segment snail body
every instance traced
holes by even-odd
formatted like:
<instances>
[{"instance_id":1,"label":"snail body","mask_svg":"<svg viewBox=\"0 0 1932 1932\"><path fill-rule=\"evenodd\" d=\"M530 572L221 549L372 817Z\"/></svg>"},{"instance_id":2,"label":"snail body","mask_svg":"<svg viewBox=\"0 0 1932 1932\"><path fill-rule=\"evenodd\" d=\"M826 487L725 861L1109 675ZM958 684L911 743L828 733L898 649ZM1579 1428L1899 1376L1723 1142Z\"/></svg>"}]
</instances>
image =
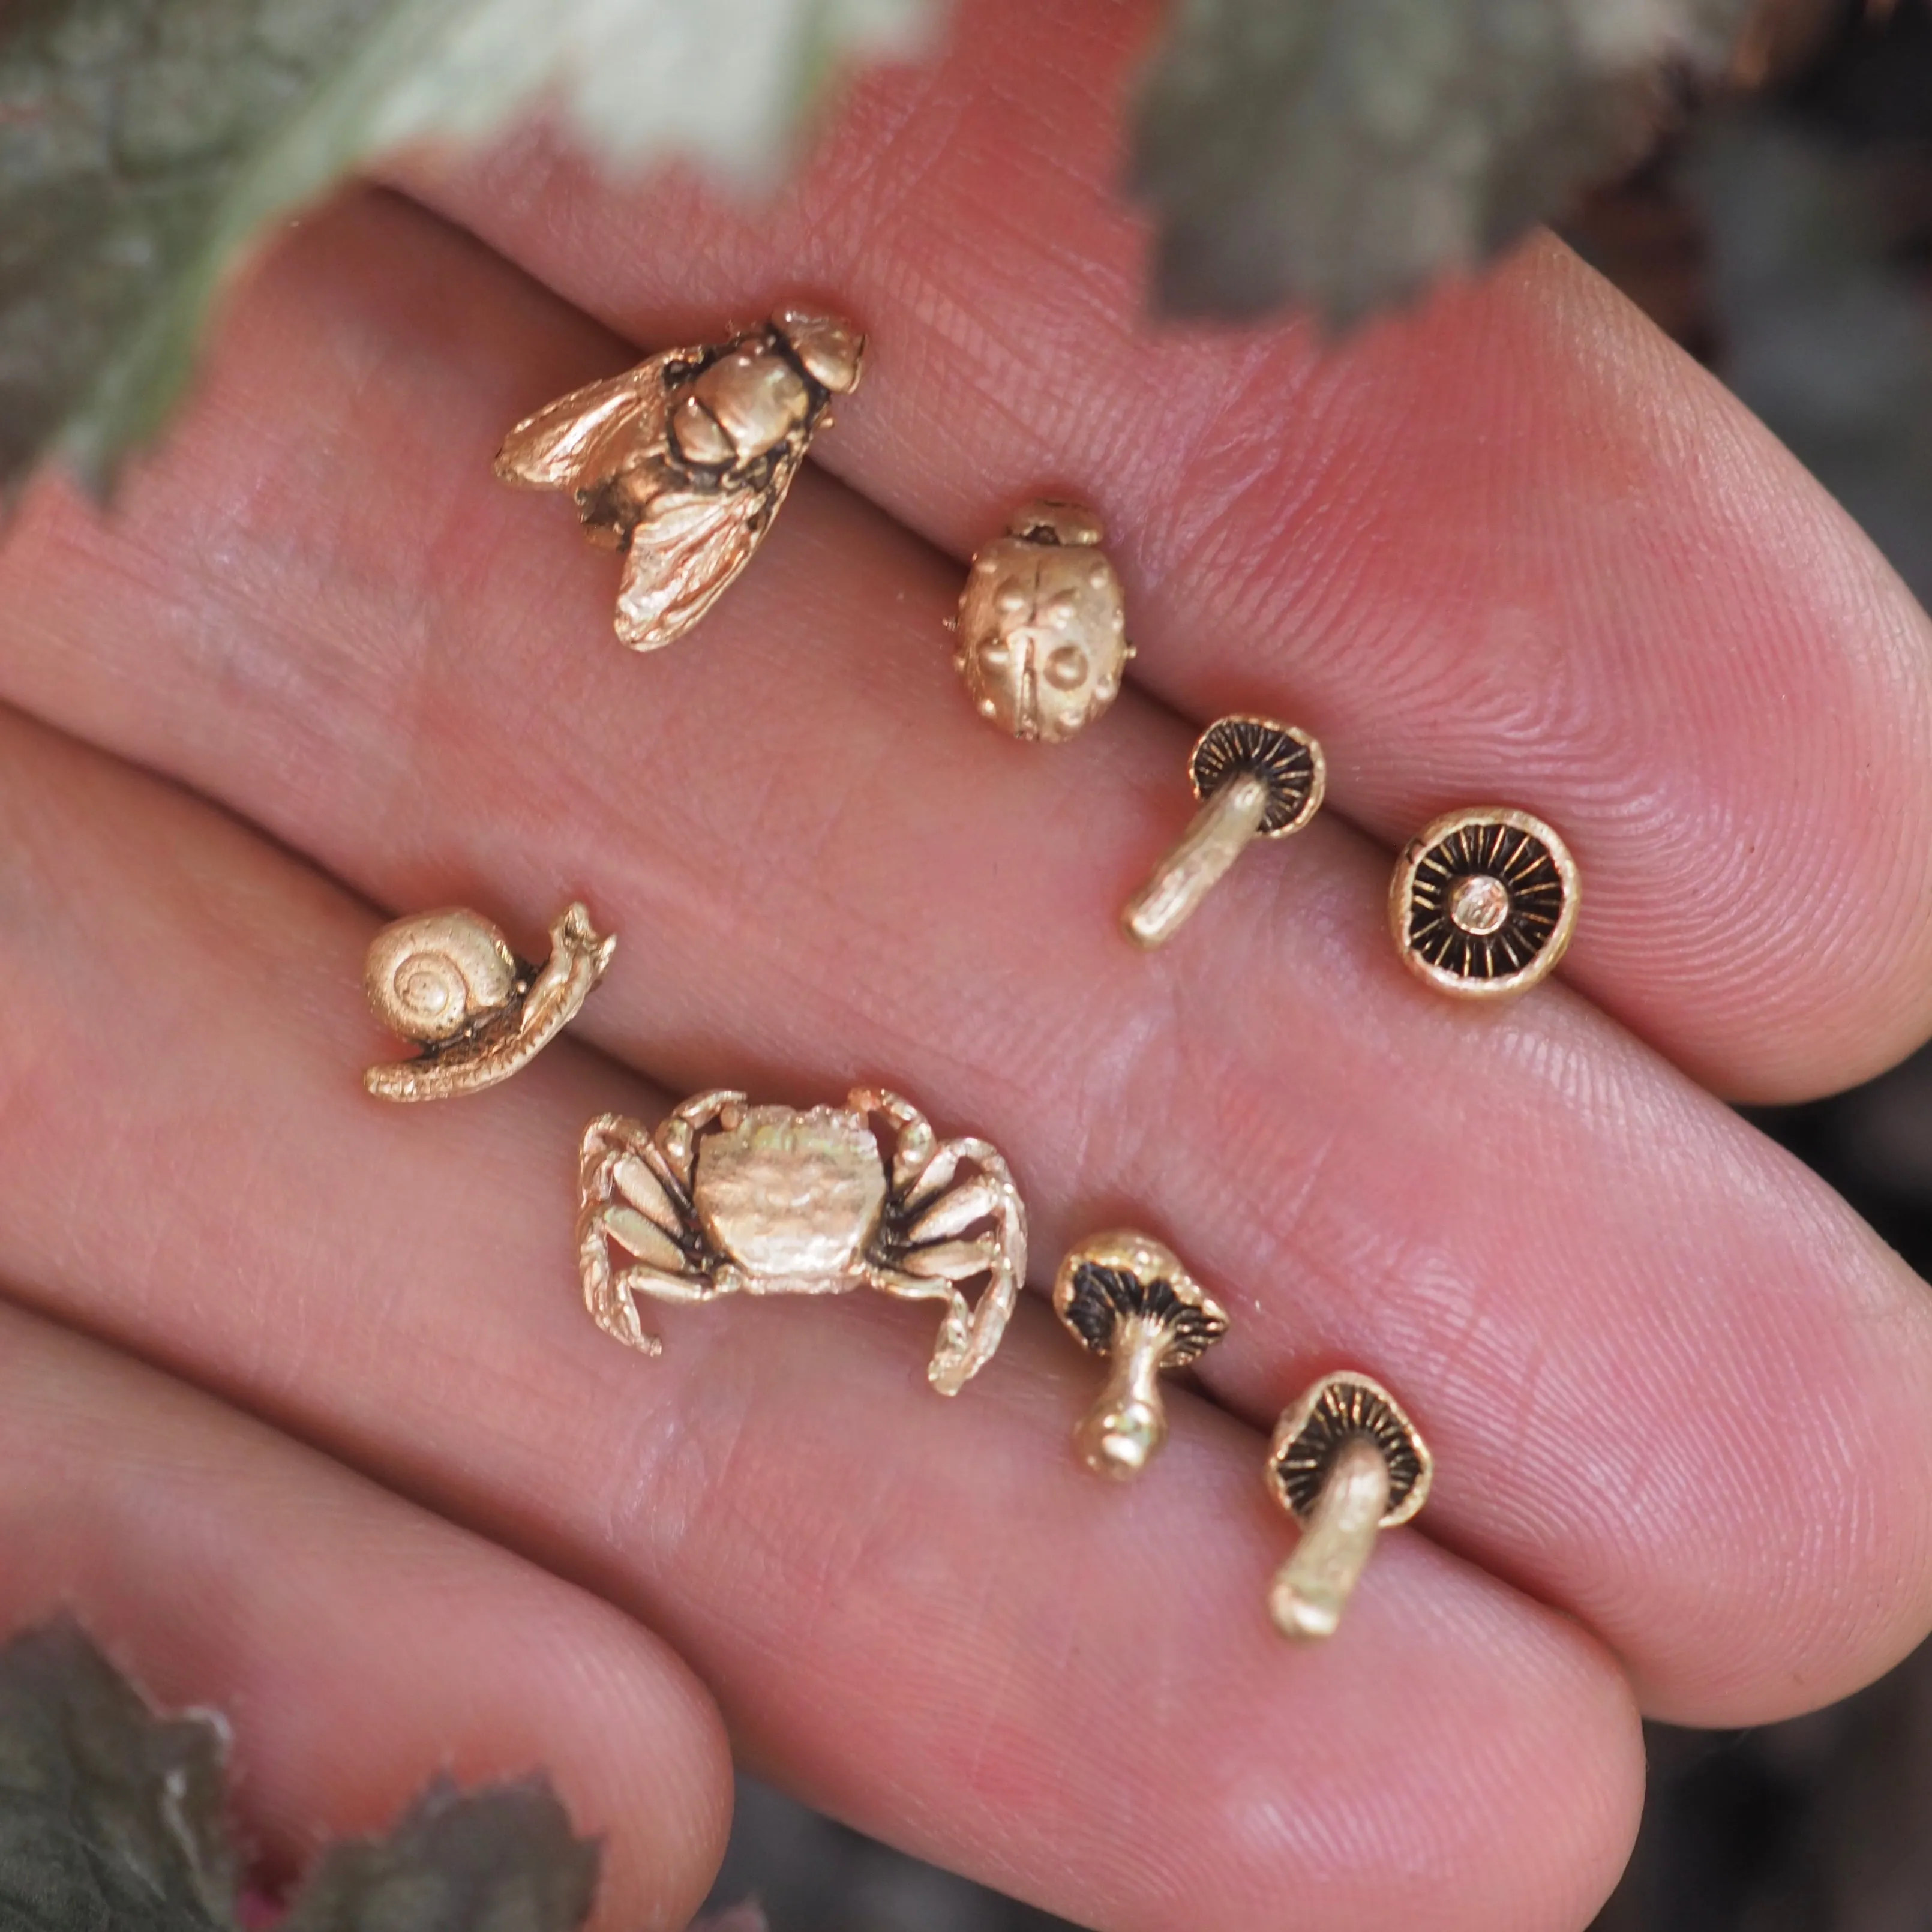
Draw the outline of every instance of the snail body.
<instances>
[{"instance_id":1,"label":"snail body","mask_svg":"<svg viewBox=\"0 0 1932 1932\"><path fill-rule=\"evenodd\" d=\"M385 927L372 940L365 961L365 987L372 1010L392 1030L424 1049L418 1060L369 1068L364 1077L368 1090L380 1097L403 1102L444 1097L496 1084L526 1064L575 1016L606 968L616 942L595 932L585 907L574 903L551 925L552 955L541 971L519 960L500 928L470 908L451 908L408 916Z\"/></svg>"}]
</instances>

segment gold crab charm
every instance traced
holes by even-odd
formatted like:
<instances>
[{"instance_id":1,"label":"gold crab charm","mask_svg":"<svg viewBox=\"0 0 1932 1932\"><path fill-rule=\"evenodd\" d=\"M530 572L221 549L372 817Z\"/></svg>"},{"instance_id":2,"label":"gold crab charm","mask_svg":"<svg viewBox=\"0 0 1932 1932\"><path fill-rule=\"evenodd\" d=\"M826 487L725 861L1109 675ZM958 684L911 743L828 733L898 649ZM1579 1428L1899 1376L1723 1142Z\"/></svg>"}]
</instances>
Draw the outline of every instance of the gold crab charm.
<instances>
[{"instance_id":1,"label":"gold crab charm","mask_svg":"<svg viewBox=\"0 0 1932 1932\"><path fill-rule=\"evenodd\" d=\"M685 1101L654 1130L616 1114L593 1119L583 1136L578 1237L583 1288L591 1316L614 1339L654 1355L662 1344L644 1329L634 1297L640 1292L676 1303L704 1302L731 1293L836 1294L864 1286L900 1298L938 1300L946 1304L928 1378L940 1394L955 1394L994 1354L1026 1275L1026 1211L1002 1156L983 1138L940 1140L920 1111L890 1092L862 1088L850 1093L844 1108L751 1106L742 1093L714 1090ZM984 1280L976 1307L961 1284Z\"/></svg>"},{"instance_id":2,"label":"gold crab charm","mask_svg":"<svg viewBox=\"0 0 1932 1932\"><path fill-rule=\"evenodd\" d=\"M862 333L844 318L789 305L722 345L670 350L550 404L512 429L495 458L498 478L514 485L570 491L590 540L628 553L614 618L620 640L640 652L670 644L700 620L750 560L776 514L814 433L832 423L832 398L857 387L866 344Z\"/></svg>"}]
</instances>

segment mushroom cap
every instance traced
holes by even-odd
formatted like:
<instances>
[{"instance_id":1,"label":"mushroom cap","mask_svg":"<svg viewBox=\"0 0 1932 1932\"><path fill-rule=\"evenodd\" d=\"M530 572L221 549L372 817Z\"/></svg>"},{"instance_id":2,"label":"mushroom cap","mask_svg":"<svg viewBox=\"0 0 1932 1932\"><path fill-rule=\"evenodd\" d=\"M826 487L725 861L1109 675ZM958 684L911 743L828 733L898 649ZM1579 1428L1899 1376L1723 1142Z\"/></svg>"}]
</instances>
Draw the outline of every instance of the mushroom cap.
<instances>
[{"instance_id":1,"label":"mushroom cap","mask_svg":"<svg viewBox=\"0 0 1932 1932\"><path fill-rule=\"evenodd\" d=\"M1190 1277L1171 1249L1132 1230L1115 1230L1092 1236L1078 1244L1064 1257L1056 1275L1052 1304L1062 1322L1089 1351L1102 1357L1111 1354L1120 1323L1130 1317L1154 1318L1167 1327L1172 1336L1165 1357L1166 1366L1179 1366L1192 1362L1226 1333L1227 1315Z\"/></svg>"},{"instance_id":2,"label":"mushroom cap","mask_svg":"<svg viewBox=\"0 0 1932 1932\"><path fill-rule=\"evenodd\" d=\"M1282 1507L1305 1521L1318 1500L1327 1474L1342 1450L1351 1442L1367 1438L1380 1449L1389 1468L1389 1502L1380 1526L1386 1528L1409 1520L1426 1500L1432 1476L1432 1457L1421 1435L1388 1390L1366 1375L1345 1370L1324 1376L1312 1385L1279 1420L1270 1448L1268 1472L1270 1490Z\"/></svg>"},{"instance_id":3,"label":"mushroom cap","mask_svg":"<svg viewBox=\"0 0 1932 1932\"><path fill-rule=\"evenodd\" d=\"M1301 830L1319 808L1325 790L1325 761L1318 742L1300 729L1264 718L1234 715L1216 721L1199 736L1190 755L1190 777L1197 797L1205 801L1238 776L1249 773L1262 779L1269 791L1268 806L1258 829L1260 836L1279 838Z\"/></svg>"},{"instance_id":4,"label":"mushroom cap","mask_svg":"<svg viewBox=\"0 0 1932 1932\"><path fill-rule=\"evenodd\" d=\"M1098 514L1084 506L1058 500L1039 499L1022 503L1009 516L1007 534L1032 543L1066 547L1097 547L1105 543L1105 526Z\"/></svg>"},{"instance_id":5,"label":"mushroom cap","mask_svg":"<svg viewBox=\"0 0 1932 1932\"><path fill-rule=\"evenodd\" d=\"M1471 807L1438 817L1409 842L1396 868L1390 887L1390 922L1404 960L1420 977L1443 991L1466 997L1493 998L1527 990L1552 971L1570 943L1580 900L1576 863L1560 836L1545 822L1525 811L1505 807ZM1505 896L1499 915L1490 898L1467 899L1485 915L1479 922L1456 917L1458 892L1499 884Z\"/></svg>"}]
</instances>

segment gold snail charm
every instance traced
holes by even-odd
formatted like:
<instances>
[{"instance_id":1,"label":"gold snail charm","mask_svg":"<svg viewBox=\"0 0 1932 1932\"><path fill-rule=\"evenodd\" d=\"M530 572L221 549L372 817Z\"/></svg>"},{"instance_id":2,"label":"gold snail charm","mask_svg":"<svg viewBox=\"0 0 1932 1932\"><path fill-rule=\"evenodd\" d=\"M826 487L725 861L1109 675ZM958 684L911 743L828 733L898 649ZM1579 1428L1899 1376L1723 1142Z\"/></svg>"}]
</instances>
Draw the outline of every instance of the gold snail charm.
<instances>
[{"instance_id":1,"label":"gold snail charm","mask_svg":"<svg viewBox=\"0 0 1932 1932\"><path fill-rule=\"evenodd\" d=\"M451 908L406 917L383 928L370 944L365 963L365 987L373 1011L392 1031L423 1046L422 1057L412 1061L372 1066L364 1076L369 1092L387 1100L412 1102L479 1090L508 1078L532 1059L579 1011L609 964L616 940L596 932L585 907L574 902L551 924L552 954L541 970L517 958L499 928L472 910Z\"/></svg>"},{"instance_id":2,"label":"gold snail charm","mask_svg":"<svg viewBox=\"0 0 1932 1932\"><path fill-rule=\"evenodd\" d=\"M1006 533L975 552L955 620L954 662L980 716L1022 742L1063 742L1105 712L1118 697L1132 646L1127 642L1122 586L1102 548L1105 530L1093 512L1071 503L1042 500L1022 504L1010 518Z\"/></svg>"}]
</instances>

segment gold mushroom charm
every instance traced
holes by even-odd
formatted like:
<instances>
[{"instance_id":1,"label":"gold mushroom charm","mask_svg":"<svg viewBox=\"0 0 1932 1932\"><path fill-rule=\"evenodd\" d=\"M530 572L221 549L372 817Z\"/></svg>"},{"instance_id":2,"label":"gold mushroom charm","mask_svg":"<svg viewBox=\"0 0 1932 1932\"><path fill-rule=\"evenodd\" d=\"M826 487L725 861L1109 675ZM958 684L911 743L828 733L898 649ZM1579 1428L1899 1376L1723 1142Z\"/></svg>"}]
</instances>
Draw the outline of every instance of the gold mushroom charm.
<instances>
[{"instance_id":1,"label":"gold mushroom charm","mask_svg":"<svg viewBox=\"0 0 1932 1932\"><path fill-rule=\"evenodd\" d=\"M1437 819L1409 843L1397 865L1390 888L1391 926L1406 964L1426 982L1453 995L1476 999L1504 997L1526 990L1547 976L1562 958L1573 934L1580 898L1577 868L1563 840L1549 825L1528 812L1505 807L1462 808Z\"/></svg>"},{"instance_id":2,"label":"gold mushroom charm","mask_svg":"<svg viewBox=\"0 0 1932 1932\"><path fill-rule=\"evenodd\" d=\"M1132 647L1126 640L1122 586L1102 548L1104 528L1095 513L1072 503L1040 500L1022 505L1009 519L1007 532L974 554L955 620L954 662L979 713L988 722L1021 741L1064 742L1104 712L1118 696Z\"/></svg>"},{"instance_id":3,"label":"gold mushroom charm","mask_svg":"<svg viewBox=\"0 0 1932 1932\"><path fill-rule=\"evenodd\" d=\"M866 340L855 325L837 316L788 304L765 322L715 346L673 350L551 403L512 429L495 459L496 476L514 485L570 491L591 541L627 553L614 622L620 640L640 652L670 644L698 622L748 562L774 520L813 436L832 423L832 398L857 387Z\"/></svg>"},{"instance_id":4,"label":"gold mushroom charm","mask_svg":"<svg viewBox=\"0 0 1932 1932\"><path fill-rule=\"evenodd\" d=\"M1283 838L1303 829L1320 808L1325 787L1325 764L1318 742L1298 728L1267 718L1236 716L1219 719L1202 734L1190 754L1190 779L1202 806L1182 838L1122 914L1123 929L1136 944L1149 950L1167 943L1254 838Z\"/></svg>"},{"instance_id":5,"label":"gold mushroom charm","mask_svg":"<svg viewBox=\"0 0 1932 1932\"><path fill-rule=\"evenodd\" d=\"M982 1138L940 1139L920 1111L892 1093L861 1088L841 1108L751 1105L740 1092L712 1091L686 1101L654 1130L613 1114L592 1120L583 1136L578 1235L583 1288L592 1317L614 1339L653 1355L662 1344L644 1330L635 1298L640 1292L675 1303L706 1302L724 1294L836 1294L865 1286L902 1299L940 1300L945 1307L928 1378L941 1394L954 1395L993 1355L1026 1274L1026 1212L1002 1156ZM962 1284L983 1280L976 1306L968 1302Z\"/></svg>"},{"instance_id":6,"label":"gold mushroom charm","mask_svg":"<svg viewBox=\"0 0 1932 1932\"><path fill-rule=\"evenodd\" d=\"M583 904L573 903L550 926L553 952L542 970L516 958L500 929L472 910L452 908L406 917L383 928L371 943L365 961L365 986L371 1007L386 1025L424 1049L418 1060L368 1069L364 1082L370 1094L395 1102L422 1101L472 1092L503 1081L528 1063L578 1013L609 963L616 940L597 934Z\"/></svg>"},{"instance_id":7,"label":"gold mushroom charm","mask_svg":"<svg viewBox=\"0 0 1932 1932\"><path fill-rule=\"evenodd\" d=\"M1129 1479L1144 1468L1166 1440L1166 1422L1158 1384L1160 1372L1190 1365L1226 1334L1228 1317L1190 1276L1170 1249L1143 1234L1124 1229L1095 1235L1082 1242L1062 1259L1054 1282L1052 1305L1062 1322L1088 1350L1110 1360L1109 1374L1099 1400L1076 1430L1075 1443L1090 1469L1118 1479Z\"/></svg>"},{"instance_id":8,"label":"gold mushroom charm","mask_svg":"<svg viewBox=\"0 0 1932 1932\"><path fill-rule=\"evenodd\" d=\"M1274 1580L1269 1598L1270 1616L1282 1634L1304 1640L1332 1636L1382 1530L1407 1522L1422 1508L1430 1488L1433 1460L1420 1435L1387 1390L1366 1376L1343 1371L1318 1380L1280 1420L1269 1450L1268 1475L1270 1492L1304 1526L1300 1540Z\"/></svg>"}]
</instances>

